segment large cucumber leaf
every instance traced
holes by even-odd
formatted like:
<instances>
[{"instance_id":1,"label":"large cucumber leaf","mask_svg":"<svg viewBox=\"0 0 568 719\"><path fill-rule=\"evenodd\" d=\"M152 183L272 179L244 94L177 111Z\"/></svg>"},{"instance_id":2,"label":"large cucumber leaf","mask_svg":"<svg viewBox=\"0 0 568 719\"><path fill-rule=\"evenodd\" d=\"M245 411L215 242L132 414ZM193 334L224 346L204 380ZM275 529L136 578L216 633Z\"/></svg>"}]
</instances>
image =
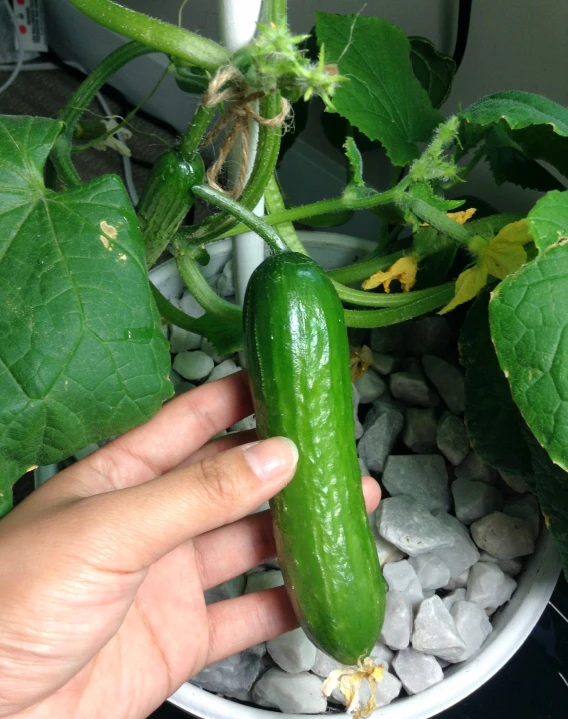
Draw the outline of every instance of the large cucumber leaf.
<instances>
[{"instance_id":1,"label":"large cucumber leaf","mask_svg":"<svg viewBox=\"0 0 568 719\"><path fill-rule=\"evenodd\" d=\"M0 131L0 347L0 516L11 507L11 485L29 466L54 463L90 443L118 433L149 419L172 392L168 377L170 358L146 275L142 240L132 205L119 177L105 176L70 191L58 193L46 189L43 182L44 163L63 125L53 120L24 117L0 117Z\"/></svg>"},{"instance_id":2,"label":"large cucumber leaf","mask_svg":"<svg viewBox=\"0 0 568 719\"><path fill-rule=\"evenodd\" d=\"M371 139L380 141L394 165L404 166L420 155L416 142L429 141L435 127L443 120L440 113L433 108L427 94L414 74L411 61L409 40L399 28L379 18L354 15L340 15L318 12L316 16L316 33L319 44L324 46L328 63L337 63L340 74L348 79L337 88L332 101L337 112Z\"/></svg>"},{"instance_id":3,"label":"large cucumber leaf","mask_svg":"<svg viewBox=\"0 0 568 719\"><path fill-rule=\"evenodd\" d=\"M423 37L414 36L409 38L411 47L411 59L413 71L422 86L426 91L434 107L439 108L449 96L456 69L456 65L453 58L438 52L431 41Z\"/></svg>"},{"instance_id":4,"label":"large cucumber leaf","mask_svg":"<svg viewBox=\"0 0 568 719\"><path fill-rule=\"evenodd\" d=\"M568 191L561 192L552 191L539 200L528 214L527 219L530 232L539 250L543 251L550 246L568 239Z\"/></svg>"}]
</instances>

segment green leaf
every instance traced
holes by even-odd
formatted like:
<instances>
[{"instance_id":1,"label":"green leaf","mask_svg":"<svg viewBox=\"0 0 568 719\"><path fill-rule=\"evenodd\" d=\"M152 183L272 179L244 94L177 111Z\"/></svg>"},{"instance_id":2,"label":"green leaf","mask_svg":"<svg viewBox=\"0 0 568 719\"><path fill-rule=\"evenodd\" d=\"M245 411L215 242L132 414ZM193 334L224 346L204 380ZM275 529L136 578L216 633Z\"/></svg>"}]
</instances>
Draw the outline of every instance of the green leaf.
<instances>
[{"instance_id":1,"label":"green leaf","mask_svg":"<svg viewBox=\"0 0 568 719\"><path fill-rule=\"evenodd\" d=\"M431 41L422 37L415 36L409 38L411 47L411 59L413 71L422 86L426 91L434 107L439 108L449 96L456 69L456 65L453 58L438 52Z\"/></svg>"},{"instance_id":2,"label":"green leaf","mask_svg":"<svg viewBox=\"0 0 568 719\"><path fill-rule=\"evenodd\" d=\"M484 461L503 472L510 474L530 475L532 471L531 458L520 428L524 423L517 407L513 401L508 383L500 367L491 338L488 313L489 291L483 291L473 303L462 326L459 343L460 359L465 369L465 422L473 448Z\"/></svg>"},{"instance_id":3,"label":"green leaf","mask_svg":"<svg viewBox=\"0 0 568 719\"><path fill-rule=\"evenodd\" d=\"M509 381L514 400L531 430L555 463L565 470L568 466L568 243L552 245L536 258L502 281L493 294L490 304L491 331L500 365Z\"/></svg>"},{"instance_id":4,"label":"green leaf","mask_svg":"<svg viewBox=\"0 0 568 719\"><path fill-rule=\"evenodd\" d=\"M44 188L42 175L45 161L63 125L55 120L3 116L0 121L0 337L0 515L10 508L12 483L32 465L54 463L89 444L148 420L171 393L168 375L170 362L168 350L151 297L145 269L142 240L131 203L119 177L104 176L70 192L55 193Z\"/></svg>"},{"instance_id":5,"label":"green leaf","mask_svg":"<svg viewBox=\"0 0 568 719\"><path fill-rule=\"evenodd\" d=\"M220 355L229 354L243 350L243 333L241 324L232 322L224 318L220 318L207 313L194 321L192 331L205 336L214 346L217 351Z\"/></svg>"},{"instance_id":6,"label":"green leaf","mask_svg":"<svg viewBox=\"0 0 568 719\"><path fill-rule=\"evenodd\" d=\"M413 73L408 39L399 28L379 18L316 12L316 31L318 42L324 45L327 61L338 63L339 73L349 79L339 85L333 97L333 104L338 113L347 119L370 139L380 141L394 165L404 166L420 155L416 143L429 140L435 127L443 120L440 113L432 107L430 100Z\"/></svg>"},{"instance_id":7,"label":"green leaf","mask_svg":"<svg viewBox=\"0 0 568 719\"><path fill-rule=\"evenodd\" d=\"M495 235L508 224L522 220L525 215L518 213L501 213L499 214L494 214L476 219L469 220L466 225L472 235L480 235L484 237L492 237Z\"/></svg>"},{"instance_id":8,"label":"green leaf","mask_svg":"<svg viewBox=\"0 0 568 719\"><path fill-rule=\"evenodd\" d=\"M531 487L538 497L542 511L546 518L548 527L560 551L564 572L568 579L568 473L553 463L544 450L527 429L525 435L526 441L531 454L534 480L530 482Z\"/></svg>"},{"instance_id":9,"label":"green leaf","mask_svg":"<svg viewBox=\"0 0 568 719\"><path fill-rule=\"evenodd\" d=\"M541 251L554 244L568 239L568 191L561 192L552 191L538 201L527 216L527 220L530 232L535 241L537 248Z\"/></svg>"},{"instance_id":10,"label":"green leaf","mask_svg":"<svg viewBox=\"0 0 568 719\"><path fill-rule=\"evenodd\" d=\"M492 125L502 120L513 130L525 128L532 125L549 125L554 133L563 137L568 137L568 109L540 95L517 91L499 93L480 99L459 115L467 121L483 126Z\"/></svg>"},{"instance_id":11,"label":"green leaf","mask_svg":"<svg viewBox=\"0 0 568 719\"><path fill-rule=\"evenodd\" d=\"M566 177L568 177L568 138L559 134L555 134L554 128L550 125L535 125L522 129L513 131L511 135L528 157L537 160L541 160L546 162L555 168Z\"/></svg>"}]
</instances>

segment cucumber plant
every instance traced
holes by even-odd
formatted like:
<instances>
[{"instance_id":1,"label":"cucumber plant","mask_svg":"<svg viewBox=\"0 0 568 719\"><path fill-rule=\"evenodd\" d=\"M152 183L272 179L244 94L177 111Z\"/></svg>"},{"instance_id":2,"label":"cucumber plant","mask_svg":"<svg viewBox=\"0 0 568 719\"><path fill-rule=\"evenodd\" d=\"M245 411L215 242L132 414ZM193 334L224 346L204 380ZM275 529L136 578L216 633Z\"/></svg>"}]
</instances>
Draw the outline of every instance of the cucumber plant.
<instances>
[{"instance_id":1,"label":"cucumber plant","mask_svg":"<svg viewBox=\"0 0 568 719\"><path fill-rule=\"evenodd\" d=\"M160 325L161 319L206 336L223 352L243 348L243 311L219 298L203 279L198 266L208 259L205 245L252 228L266 240L275 254L255 278L245 310L245 334L259 323L259 346L246 339L262 432L290 432L300 445L318 431L335 469L346 479L333 496L354 523L353 544L340 550L352 554L353 570L369 578L378 601L366 619L366 637L376 632L380 623L382 579L368 558L369 536L355 482L354 444L339 458L335 439L352 431L345 382L348 360L342 326L366 329L394 324L431 312L452 313L461 327L460 352L466 371L466 420L473 446L485 461L503 472L522 475L530 482L568 566L568 320L568 109L533 93L510 91L485 97L448 118L439 109L451 90L456 65L424 38L406 37L400 29L380 18L317 12L313 39L288 33L285 0L266 0L254 41L233 55L215 42L105 0L71 0L94 21L131 40L105 58L85 80L56 119L0 116L0 516L11 509L13 483L32 466L60 461L90 443L124 431L149 419L173 392L168 377L170 358ZM150 51L167 55L181 91L204 94L184 136L157 161L136 208L118 177L105 175L84 183L73 164L75 129L99 89L122 67ZM345 151L347 184L341 195L290 208L282 198L275 176L287 104L324 103L324 132L339 135ZM200 152L213 123L234 123L236 111L258 100L259 143L251 173L237 200L206 185ZM330 226L361 210L377 214L383 222L375 250L358 263L324 273L309 260L296 232L297 224ZM508 181L542 194L528 213L509 216L468 197L467 178L478 164L487 162L498 186ZM207 312L197 321L185 315L148 284L147 270L166 249L175 256L183 280ZM325 607L299 595L304 623L324 648L349 661L369 647L349 626L333 637L317 626L323 610L344 614L347 594ZM326 298L311 331L333 351L312 357L301 340L287 344L291 318L300 302L308 314L320 300L296 279L302 265ZM310 426L303 381L291 370L295 356L307 377L318 376L314 391L321 393L326 382L342 410L333 427ZM382 147L392 166L388 188L379 192L365 177L360 149ZM299 502L292 487L274 502L283 553L296 530L288 505ZM198 223L184 224L195 197L220 210ZM300 466L298 483L313 506L322 477L309 478ZM290 375L277 391L268 380L273 369ZM250 212L264 194L268 211L261 219ZM291 280L284 295L275 290L280 272ZM330 507L314 510L324 532ZM282 403L292 406L297 421L288 426ZM325 576L340 585L339 567ZM306 437L293 434L306 422Z\"/></svg>"}]
</instances>

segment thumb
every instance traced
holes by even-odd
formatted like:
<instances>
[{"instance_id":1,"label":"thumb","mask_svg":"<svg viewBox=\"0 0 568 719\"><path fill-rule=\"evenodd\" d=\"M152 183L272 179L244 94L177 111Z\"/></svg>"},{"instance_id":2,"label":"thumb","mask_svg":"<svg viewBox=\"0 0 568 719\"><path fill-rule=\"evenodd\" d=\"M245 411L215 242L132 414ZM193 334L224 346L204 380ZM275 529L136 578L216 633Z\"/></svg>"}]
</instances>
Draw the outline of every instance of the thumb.
<instances>
[{"instance_id":1,"label":"thumb","mask_svg":"<svg viewBox=\"0 0 568 719\"><path fill-rule=\"evenodd\" d=\"M282 437L277 437L252 443L203 459L199 462L173 471L159 478L138 486L94 496L81 501L81 510L89 510L84 520L95 546L103 541L106 547L119 547L119 552L102 552L106 569L125 572L137 571L147 567L184 542L194 537L244 517L276 493L292 479L298 459L297 446L290 440Z\"/></svg>"}]
</instances>

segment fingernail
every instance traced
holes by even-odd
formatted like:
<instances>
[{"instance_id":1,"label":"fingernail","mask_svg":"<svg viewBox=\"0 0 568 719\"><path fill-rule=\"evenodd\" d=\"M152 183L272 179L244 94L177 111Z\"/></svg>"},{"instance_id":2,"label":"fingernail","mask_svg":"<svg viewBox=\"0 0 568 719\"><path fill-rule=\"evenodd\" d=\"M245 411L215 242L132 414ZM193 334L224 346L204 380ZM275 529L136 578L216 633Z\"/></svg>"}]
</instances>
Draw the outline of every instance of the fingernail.
<instances>
[{"instance_id":1,"label":"fingernail","mask_svg":"<svg viewBox=\"0 0 568 719\"><path fill-rule=\"evenodd\" d=\"M294 442L284 437L275 437L266 440L253 443L244 447L244 455L252 470L258 478L264 481L274 480L292 472L298 460L298 451Z\"/></svg>"}]
</instances>

